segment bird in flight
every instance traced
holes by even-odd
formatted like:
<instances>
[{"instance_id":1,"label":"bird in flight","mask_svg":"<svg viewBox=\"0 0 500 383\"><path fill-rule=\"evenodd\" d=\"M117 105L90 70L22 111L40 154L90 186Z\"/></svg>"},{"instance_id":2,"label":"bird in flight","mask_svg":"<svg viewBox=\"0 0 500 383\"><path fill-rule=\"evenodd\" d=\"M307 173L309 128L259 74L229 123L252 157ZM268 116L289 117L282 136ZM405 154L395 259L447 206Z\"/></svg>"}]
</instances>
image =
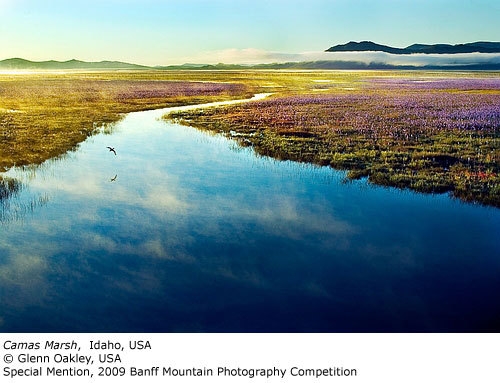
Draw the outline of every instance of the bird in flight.
<instances>
[{"instance_id":1,"label":"bird in flight","mask_svg":"<svg viewBox=\"0 0 500 383\"><path fill-rule=\"evenodd\" d=\"M110 182L112 182L116 181L117 177L117 175L114 176L114 177L110 179Z\"/></svg>"},{"instance_id":2,"label":"bird in flight","mask_svg":"<svg viewBox=\"0 0 500 383\"><path fill-rule=\"evenodd\" d=\"M116 155L117 154L114 148L113 147L109 147L108 145L107 149L108 148L110 152L112 152Z\"/></svg>"}]
</instances>

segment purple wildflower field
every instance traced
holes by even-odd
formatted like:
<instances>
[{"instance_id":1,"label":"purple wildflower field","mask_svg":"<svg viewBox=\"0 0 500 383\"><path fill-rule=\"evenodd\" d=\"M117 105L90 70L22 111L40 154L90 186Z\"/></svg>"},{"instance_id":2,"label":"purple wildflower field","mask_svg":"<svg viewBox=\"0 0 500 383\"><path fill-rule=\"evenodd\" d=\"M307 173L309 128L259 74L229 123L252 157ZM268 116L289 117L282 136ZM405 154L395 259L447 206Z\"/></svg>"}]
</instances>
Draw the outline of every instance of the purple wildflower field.
<instances>
[{"instance_id":1,"label":"purple wildflower field","mask_svg":"<svg viewBox=\"0 0 500 383\"><path fill-rule=\"evenodd\" d=\"M352 91L325 88L325 92L273 97L261 101L200 113L188 113L179 117L188 119L190 123L205 128L239 132L238 138L242 143L253 146L257 152L277 158L311 162L349 170L348 177L353 179L366 176L375 184L394 186L425 192L448 192L464 200L500 206L500 78L435 78L429 79L397 77L378 77L365 80L360 87Z\"/></svg>"},{"instance_id":2,"label":"purple wildflower field","mask_svg":"<svg viewBox=\"0 0 500 383\"><path fill-rule=\"evenodd\" d=\"M241 84L221 83L196 82L182 81L139 81L133 82L127 81L117 81L116 87L121 89L125 88L127 90L118 92L115 98L119 101L124 101L132 99L149 99L160 98L183 97L215 96L223 94L234 95L239 95L245 92L245 86Z\"/></svg>"}]
</instances>

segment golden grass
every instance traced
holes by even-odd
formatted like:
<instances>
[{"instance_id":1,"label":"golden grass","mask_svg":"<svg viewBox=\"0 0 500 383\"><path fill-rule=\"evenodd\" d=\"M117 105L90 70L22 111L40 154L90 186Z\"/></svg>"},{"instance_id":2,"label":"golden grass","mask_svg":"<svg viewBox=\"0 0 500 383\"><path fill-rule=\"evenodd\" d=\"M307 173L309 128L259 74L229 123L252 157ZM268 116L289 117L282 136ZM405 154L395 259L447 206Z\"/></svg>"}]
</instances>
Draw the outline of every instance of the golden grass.
<instances>
[{"instance_id":1,"label":"golden grass","mask_svg":"<svg viewBox=\"0 0 500 383\"><path fill-rule=\"evenodd\" d=\"M113 124L128 112L188 104L243 98L255 93L273 93L269 103L241 105L201 113L196 111L177 114L192 125L218 131L237 131L239 140L244 144L253 145L259 153L279 158L318 163L348 170L350 179L369 175L371 182L429 192L450 191L462 199L500 206L499 145L499 126L470 134L465 130L439 130L439 119L431 117L425 122L431 128L408 125L406 121L419 119L418 113L438 109L439 105L424 104L410 113L398 101L425 100L421 96L430 92L439 100L457 98L448 105L460 105L459 100L475 99L479 106L482 98L490 101L500 96L500 89L484 87L466 89L454 88L453 80L498 79L498 73L476 72L472 73L404 71L167 71L91 72L23 74L0 74L0 171L19 165L37 164L71 150L105 124ZM286 104L290 100L301 97L324 98L337 97L339 101ZM452 81L451 85L429 90L417 85L432 81ZM371 125L384 124L385 129L366 129L363 118Z\"/></svg>"},{"instance_id":2,"label":"golden grass","mask_svg":"<svg viewBox=\"0 0 500 383\"><path fill-rule=\"evenodd\" d=\"M75 148L78 144L97 131L100 126L118 121L124 113L179 105L190 104L246 97L253 92L245 86L233 86L222 84L220 88L207 83L193 82L186 83L186 76L172 75L154 72L104 72L100 73L76 73L64 74L52 73L17 75L0 75L0 170L6 170L15 165L38 164Z\"/></svg>"},{"instance_id":3,"label":"golden grass","mask_svg":"<svg viewBox=\"0 0 500 383\"><path fill-rule=\"evenodd\" d=\"M181 112L168 116L191 126L221 132L237 139L242 145L251 145L258 153L280 159L314 163L347 170L349 180L367 176L372 183L410 189L423 192L449 192L461 199L500 207L500 84L497 73L401 72L333 72L293 73L297 81L276 94L270 99L256 103L242 104L225 108ZM282 74L275 77L283 84L287 83L286 75Z\"/></svg>"}]
</instances>

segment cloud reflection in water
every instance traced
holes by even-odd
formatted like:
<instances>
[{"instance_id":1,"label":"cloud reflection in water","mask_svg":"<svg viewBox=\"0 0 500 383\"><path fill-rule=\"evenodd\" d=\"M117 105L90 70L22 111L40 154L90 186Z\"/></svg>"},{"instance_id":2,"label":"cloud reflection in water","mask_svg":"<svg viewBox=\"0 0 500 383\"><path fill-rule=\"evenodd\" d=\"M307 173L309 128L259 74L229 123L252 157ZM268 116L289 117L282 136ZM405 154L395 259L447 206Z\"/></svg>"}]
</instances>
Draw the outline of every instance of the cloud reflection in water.
<instances>
[{"instance_id":1,"label":"cloud reflection in water","mask_svg":"<svg viewBox=\"0 0 500 383\"><path fill-rule=\"evenodd\" d=\"M235 151L225 138L157 120L158 111L131 114L118 124L111 135L92 136L72 155L30 171L29 177L19 170L12 170L11 175L29 184L19 197L46 195L50 202L20 222L7 222L0 243L1 328L7 331L195 331L330 331L427 330L480 327L492 312L481 306L474 316L467 315L467 299L461 309L452 304L456 297L451 290L438 289L448 283L439 264L447 264L446 275L460 275L460 282L474 297L499 286L492 273L500 268L498 260L491 256L500 246L489 237L500 219L496 210L464 205L443 196L432 197L368 186L362 181L343 185L343 173L317 167L256 157L249 147ZM465 229L464 222L475 222L466 230L476 241L455 234ZM487 270L471 264L471 255L480 256ZM445 318L453 313L462 319L453 326ZM116 147L117 155L110 155L106 146ZM470 282L483 277L479 285ZM37 323L28 322L36 315Z\"/></svg>"}]
</instances>

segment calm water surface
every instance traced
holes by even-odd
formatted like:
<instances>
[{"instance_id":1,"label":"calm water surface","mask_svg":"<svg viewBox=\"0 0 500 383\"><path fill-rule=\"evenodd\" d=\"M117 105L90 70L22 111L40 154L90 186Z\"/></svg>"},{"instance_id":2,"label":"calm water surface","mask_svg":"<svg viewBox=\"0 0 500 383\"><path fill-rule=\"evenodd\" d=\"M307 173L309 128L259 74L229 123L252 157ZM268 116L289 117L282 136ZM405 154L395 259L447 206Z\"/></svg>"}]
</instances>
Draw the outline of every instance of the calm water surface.
<instances>
[{"instance_id":1,"label":"calm water surface","mask_svg":"<svg viewBox=\"0 0 500 383\"><path fill-rule=\"evenodd\" d=\"M431 196L366 185L365 181L344 184L344 173L329 169L262 158L224 138L159 120L162 110L130 114L109 133L94 136L64 158L30 169L12 169L8 174L21 182L21 191L1 201L0 246L0 331L107 332L301 332L500 331L500 210L461 203L445 195ZM116 147L117 157L107 150L106 146Z\"/></svg>"}]
</instances>

